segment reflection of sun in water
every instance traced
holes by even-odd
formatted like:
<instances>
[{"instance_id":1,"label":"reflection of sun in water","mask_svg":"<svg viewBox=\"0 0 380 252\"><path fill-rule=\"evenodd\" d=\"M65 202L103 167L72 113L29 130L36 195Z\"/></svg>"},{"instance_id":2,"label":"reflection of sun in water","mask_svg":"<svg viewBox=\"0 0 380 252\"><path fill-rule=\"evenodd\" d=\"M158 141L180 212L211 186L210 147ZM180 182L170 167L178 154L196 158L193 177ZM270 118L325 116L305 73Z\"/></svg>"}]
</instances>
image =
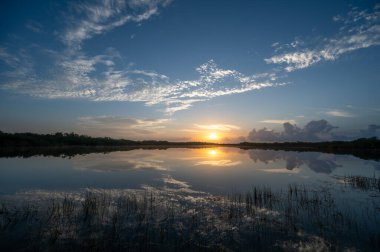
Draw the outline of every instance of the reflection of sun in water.
<instances>
[{"instance_id":1,"label":"reflection of sun in water","mask_svg":"<svg viewBox=\"0 0 380 252\"><path fill-rule=\"evenodd\" d=\"M211 133L208 135L208 139L213 140L217 140L218 139L218 135L215 133Z\"/></svg>"},{"instance_id":2,"label":"reflection of sun in water","mask_svg":"<svg viewBox=\"0 0 380 252\"><path fill-rule=\"evenodd\" d=\"M210 156L216 156L218 154L217 150L209 150L209 152L208 152Z\"/></svg>"}]
</instances>

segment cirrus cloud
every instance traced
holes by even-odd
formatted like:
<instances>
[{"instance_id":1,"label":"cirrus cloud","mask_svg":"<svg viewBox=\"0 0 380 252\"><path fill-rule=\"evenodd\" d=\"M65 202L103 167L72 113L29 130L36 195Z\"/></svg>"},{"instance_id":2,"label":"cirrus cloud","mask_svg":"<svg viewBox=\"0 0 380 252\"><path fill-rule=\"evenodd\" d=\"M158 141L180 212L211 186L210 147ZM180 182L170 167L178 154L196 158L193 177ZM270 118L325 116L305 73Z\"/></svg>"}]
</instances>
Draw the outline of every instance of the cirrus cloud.
<instances>
[{"instance_id":1,"label":"cirrus cloud","mask_svg":"<svg viewBox=\"0 0 380 252\"><path fill-rule=\"evenodd\" d=\"M138 23L147 20L153 16L158 14L159 8L167 6L172 1L168 0L148 0L140 1L132 0L128 1L120 0L109 0L105 1L101 0L89 2L73 2L69 7L71 15L65 12L66 25L66 29L61 38L64 43L75 49L79 49L83 41L92 38L92 37L109 31L113 29L124 25L129 22L134 22Z\"/></svg>"},{"instance_id":2,"label":"cirrus cloud","mask_svg":"<svg viewBox=\"0 0 380 252\"><path fill-rule=\"evenodd\" d=\"M263 120L258 122L262 123L275 124L283 124L289 122L287 123L295 124L296 122L296 121L292 119L288 120L271 119L272 120Z\"/></svg>"},{"instance_id":3,"label":"cirrus cloud","mask_svg":"<svg viewBox=\"0 0 380 252\"><path fill-rule=\"evenodd\" d=\"M271 69L262 73L245 74L235 69L222 68L212 59L196 67L196 77L188 79L173 79L163 73L144 69L136 69L124 64L125 60L114 48L108 48L100 53L89 55L83 52L82 47L85 41L131 22L139 23L147 20L156 15L172 1L166 0L146 0L142 1L132 0L127 1L115 0L108 1L80 2L71 3L69 8L70 12L60 35L61 42L66 47L62 50L33 47L12 50L5 47L0 47L0 59L7 66L7 70L0 72L0 89L7 90L35 97L54 99L83 99L91 101L110 101L139 102L147 106L153 106L168 115L191 108L196 103L209 100L217 97L233 95L271 87L278 87L288 84L279 80L279 69ZM308 67L320 61L335 60L345 53L380 44L380 16L377 8L372 11L359 11L354 9L345 17L334 18L338 22L342 22L341 28L336 36L319 41L312 49L305 47L308 43L297 38L285 48L293 50L277 54L264 60L268 63L285 65L283 69L288 72ZM328 114L334 116L346 116L349 114L334 111ZM280 43L274 43L275 53L279 51ZM277 120L264 120L265 123L281 123ZM292 123L296 121L287 120Z\"/></svg>"},{"instance_id":4,"label":"cirrus cloud","mask_svg":"<svg viewBox=\"0 0 380 252\"><path fill-rule=\"evenodd\" d=\"M123 136L123 138L143 138L147 135L152 135L156 134L160 131L165 128L170 121L170 119L163 118L155 119L143 119L133 118L118 116L109 116L106 115L102 116L94 116L78 117L78 126L87 134L91 133L91 134L112 136L116 136L118 137Z\"/></svg>"},{"instance_id":5,"label":"cirrus cloud","mask_svg":"<svg viewBox=\"0 0 380 252\"><path fill-rule=\"evenodd\" d=\"M290 72L308 67L322 61L332 61L337 59L342 55L356 50L370 47L380 45L380 13L379 8L375 7L372 11L360 11L354 8L344 17L334 18L334 21L343 23L338 34L330 38L324 38L314 44L312 48L300 48L299 44L308 44L305 42L301 42L297 38L294 43L291 43L291 51L276 55L265 59L265 62L269 64L279 64L284 65L285 71ZM278 47L280 45L275 43L274 46ZM279 49L281 49L285 46L280 46Z\"/></svg>"},{"instance_id":6,"label":"cirrus cloud","mask_svg":"<svg viewBox=\"0 0 380 252\"><path fill-rule=\"evenodd\" d=\"M336 117L352 117L354 116L350 113L345 111L337 110L330 110L324 113L327 115L328 115Z\"/></svg>"},{"instance_id":7,"label":"cirrus cloud","mask_svg":"<svg viewBox=\"0 0 380 252\"><path fill-rule=\"evenodd\" d=\"M227 124L217 124L203 125L195 124L194 126L197 128L201 129L210 130L227 131L236 130L240 129L240 127L235 125Z\"/></svg>"}]
</instances>

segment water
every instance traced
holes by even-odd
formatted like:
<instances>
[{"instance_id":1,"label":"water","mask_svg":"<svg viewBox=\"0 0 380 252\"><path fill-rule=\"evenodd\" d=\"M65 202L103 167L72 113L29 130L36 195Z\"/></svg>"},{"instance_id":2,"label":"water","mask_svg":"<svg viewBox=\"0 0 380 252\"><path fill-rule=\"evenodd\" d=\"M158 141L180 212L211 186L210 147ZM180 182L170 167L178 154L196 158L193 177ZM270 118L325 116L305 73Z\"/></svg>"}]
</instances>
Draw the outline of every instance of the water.
<instances>
[{"instance_id":1,"label":"water","mask_svg":"<svg viewBox=\"0 0 380 252\"><path fill-rule=\"evenodd\" d=\"M228 193L233 190L242 191L248 190L255 186L268 186L272 188L282 188L294 183L316 186L320 185L341 186L337 177L349 175L353 176L380 177L380 162L363 160L349 155L338 155L313 152L302 152L259 150L243 150L236 148L209 148L191 149L173 148L164 150L147 150L139 149L127 151L117 151L104 154L98 153L79 155L70 158L34 156L29 158L0 158L0 195L9 195L28 190L63 191L71 191L89 187L93 188L116 189L137 189L145 186L162 187L171 185L167 181L175 181L195 190L219 195Z\"/></svg>"},{"instance_id":2,"label":"water","mask_svg":"<svg viewBox=\"0 0 380 252\"><path fill-rule=\"evenodd\" d=\"M340 155L312 152L281 151L219 147L209 148L136 149L104 153L100 152L68 156L0 157L0 203L4 204L0 212L0 234L4 235L0 242L10 249L15 249L14 244L9 244L9 240L22 239L17 244L33 242L27 246L46 250L79 246L79 250L88 249L106 250L110 248L138 250L177 250L192 244L193 249L207 248L241 250L255 248L259 250L266 249L326 250L343 249L376 250L380 248L380 162L373 160L365 160L349 155ZM94 239L90 245L81 246L89 240ZM13 205L21 207L11 210Z\"/></svg>"}]
</instances>

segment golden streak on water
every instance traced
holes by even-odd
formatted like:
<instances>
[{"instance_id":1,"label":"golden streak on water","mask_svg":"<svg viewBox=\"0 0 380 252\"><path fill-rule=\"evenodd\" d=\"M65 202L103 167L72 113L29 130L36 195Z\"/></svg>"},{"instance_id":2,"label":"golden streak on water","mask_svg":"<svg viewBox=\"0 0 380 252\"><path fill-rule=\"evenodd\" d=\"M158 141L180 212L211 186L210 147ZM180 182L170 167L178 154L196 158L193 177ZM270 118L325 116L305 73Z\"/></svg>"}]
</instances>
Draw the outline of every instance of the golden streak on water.
<instances>
[{"instance_id":1,"label":"golden streak on water","mask_svg":"<svg viewBox=\"0 0 380 252\"><path fill-rule=\"evenodd\" d=\"M218 151L214 149L210 149L212 150L208 150L208 154L213 157L217 156L218 155Z\"/></svg>"}]
</instances>

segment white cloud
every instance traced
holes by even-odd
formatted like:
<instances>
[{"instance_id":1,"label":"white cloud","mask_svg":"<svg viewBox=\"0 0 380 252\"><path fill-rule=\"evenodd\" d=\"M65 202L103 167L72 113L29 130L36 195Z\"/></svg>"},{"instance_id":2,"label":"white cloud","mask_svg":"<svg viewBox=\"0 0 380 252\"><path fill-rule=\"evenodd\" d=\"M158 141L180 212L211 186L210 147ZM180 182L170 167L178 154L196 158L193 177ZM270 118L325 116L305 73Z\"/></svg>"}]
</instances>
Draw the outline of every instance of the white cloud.
<instances>
[{"instance_id":1,"label":"white cloud","mask_svg":"<svg viewBox=\"0 0 380 252\"><path fill-rule=\"evenodd\" d=\"M64 43L73 48L80 48L81 44L84 40L89 39L96 35L101 34L130 22L141 22L150 18L158 13L158 9L163 6L165 6L171 1L165 0L155 0L133 1L111 0L105 1L100 0L89 3L79 2L74 2L70 7L70 13L74 13L76 15L70 15L66 13L65 17L68 23L68 27L61 37Z\"/></svg>"},{"instance_id":2,"label":"white cloud","mask_svg":"<svg viewBox=\"0 0 380 252\"><path fill-rule=\"evenodd\" d=\"M197 128L209 130L227 131L236 130L240 129L241 128L235 125L227 124L219 124L203 125L195 124L194 126Z\"/></svg>"},{"instance_id":3,"label":"white cloud","mask_svg":"<svg viewBox=\"0 0 380 252\"><path fill-rule=\"evenodd\" d=\"M8 70L6 70L0 73L1 75L6 77L9 78L18 78L26 76L30 79L35 79L36 77L34 73L34 65L31 58L27 53L28 52L24 49L19 50L16 52L12 52L8 50L8 49L4 47L0 47L0 61L2 61L8 66Z\"/></svg>"},{"instance_id":4,"label":"white cloud","mask_svg":"<svg viewBox=\"0 0 380 252\"><path fill-rule=\"evenodd\" d=\"M354 116L350 113L345 111L335 110L331 110L326 112L325 113L325 114L336 117L352 117Z\"/></svg>"},{"instance_id":5,"label":"white cloud","mask_svg":"<svg viewBox=\"0 0 380 252\"><path fill-rule=\"evenodd\" d=\"M166 114L172 114L178 111L189 109L195 103L208 100L216 97L247 92L264 88L285 85L282 83L276 83L277 77L275 73L264 73L253 75L245 75L236 70L219 68L213 60L208 61L195 69L199 75L198 78L187 80L173 80L163 74L152 71L133 69L131 65L124 67L123 60L118 52L111 48L101 54L88 56L81 49L84 41L130 22L141 22L150 18L158 13L160 9L168 5L172 1L166 0L131 0L127 1L115 0L102 1L98 0L93 2L72 2L65 16L65 27L60 37L67 47L65 50L57 51L41 48L27 48L14 52L10 52L5 48L0 48L0 60L6 63L10 70L0 74L6 77L0 80L0 88L14 91L31 96L52 99L85 99L93 101L118 101L141 102L148 106L156 106Z\"/></svg>"},{"instance_id":6,"label":"white cloud","mask_svg":"<svg viewBox=\"0 0 380 252\"><path fill-rule=\"evenodd\" d=\"M38 22L33 20L29 20L25 25L26 28L33 32L37 33L41 33L43 31L43 27L41 23Z\"/></svg>"},{"instance_id":7,"label":"white cloud","mask_svg":"<svg viewBox=\"0 0 380 252\"><path fill-rule=\"evenodd\" d=\"M167 114L172 114L178 111L190 108L194 103L208 100L215 97L242 93L269 87L280 86L284 83L276 83L277 77L274 73L267 73L252 75L245 75L235 70L219 68L213 60L195 68L199 75L198 79L188 80L172 80L166 75L151 71L126 68L118 69L118 62L121 56L113 49L107 49L105 53L90 57L86 56L82 53L76 53L75 56L69 55L61 55L57 52L49 51L49 57L53 58L54 63L45 66L46 76L42 78L32 77L34 73L31 65L22 65L28 62L17 59L11 61L12 57L3 50L0 54L10 66L19 70L28 69L29 73L22 75L14 75L12 80L7 80L0 88L13 90L17 92L33 96L53 99L60 98L81 98L96 101L119 101L142 102L148 106L157 105Z\"/></svg>"},{"instance_id":8,"label":"white cloud","mask_svg":"<svg viewBox=\"0 0 380 252\"><path fill-rule=\"evenodd\" d=\"M373 46L380 45L380 12L374 8L373 12L361 11L353 10L348 13L347 17L335 17L334 21L343 22L343 26L340 28L340 32L335 36L330 38L325 38L315 45L313 49L305 48L294 51L287 52L265 59L265 62L271 64L280 64L285 65L284 69L289 72L299 69L306 68L321 61L330 61L335 60L343 54L356 50ZM304 42L297 42L291 47L298 48L298 45Z\"/></svg>"},{"instance_id":9,"label":"white cloud","mask_svg":"<svg viewBox=\"0 0 380 252\"><path fill-rule=\"evenodd\" d=\"M84 41L93 37L130 22L141 22L148 19L159 12L160 8L164 7L171 1L157 0L132 0L126 1L108 1L96 1L90 4L81 2L72 4L70 9L72 14L68 17L67 25L61 37L69 49L57 52L45 50L46 55L40 58L49 57L50 61L46 63L38 61L33 62L33 57L38 51L29 54L25 48L16 52L11 52L5 48L0 48L0 59L8 65L10 70L2 72L1 88L6 89L33 96L53 99L60 98L68 98L85 99L93 101L119 101L140 102L148 106L153 106L167 114L171 114L191 108L195 103L209 100L216 97L242 93L269 87L277 87L285 84L279 82L276 72L272 71L251 75L246 75L234 69L227 69L220 67L212 60L194 68L199 77L184 80L178 79L173 80L164 74L143 69L135 69L129 65L122 64L123 60L118 52L113 49L107 50L101 54L89 56L79 50ZM380 19L379 11L375 8L372 12L353 10L345 17L335 18L336 22L343 23L339 32L335 37L322 39L314 47L308 48L303 47L308 43L297 38L289 44L281 45L277 42L272 45L276 51L291 50L264 60L268 63L283 64L286 71L291 71L308 67L318 62L323 61L335 60L345 53L362 48L376 45L380 45ZM329 115L336 116L346 116L350 115L335 111L331 111ZM263 123L283 123L285 120L264 120ZM35 67L41 64L46 64L37 71L46 71L43 73L37 72ZM293 124L295 120L287 120Z\"/></svg>"},{"instance_id":10,"label":"white cloud","mask_svg":"<svg viewBox=\"0 0 380 252\"><path fill-rule=\"evenodd\" d=\"M270 120L266 120L258 121L262 123L275 124L283 124L288 122L289 123L294 124L297 122L294 120L283 120L274 119Z\"/></svg>"},{"instance_id":11,"label":"white cloud","mask_svg":"<svg viewBox=\"0 0 380 252\"><path fill-rule=\"evenodd\" d=\"M177 131L183 132L194 133L202 133L205 131L194 129L181 129Z\"/></svg>"},{"instance_id":12,"label":"white cloud","mask_svg":"<svg viewBox=\"0 0 380 252\"><path fill-rule=\"evenodd\" d=\"M256 130L255 128L250 132L247 138L248 141L261 142L275 142L298 141L322 141L335 140L340 137L335 135L332 131L338 127L333 126L325 120L320 120L316 121L311 121L306 124L302 129L296 125L286 122L283 125L284 129L283 132L278 132L265 128Z\"/></svg>"},{"instance_id":13,"label":"white cloud","mask_svg":"<svg viewBox=\"0 0 380 252\"><path fill-rule=\"evenodd\" d=\"M117 116L108 116L104 116L86 117L82 117L78 118L78 125L84 132L98 135L117 136L124 136L125 138L132 137L130 138L142 137L154 134L159 133L159 131L166 127L170 120L165 118L155 119L144 119L132 118Z\"/></svg>"}]
</instances>

